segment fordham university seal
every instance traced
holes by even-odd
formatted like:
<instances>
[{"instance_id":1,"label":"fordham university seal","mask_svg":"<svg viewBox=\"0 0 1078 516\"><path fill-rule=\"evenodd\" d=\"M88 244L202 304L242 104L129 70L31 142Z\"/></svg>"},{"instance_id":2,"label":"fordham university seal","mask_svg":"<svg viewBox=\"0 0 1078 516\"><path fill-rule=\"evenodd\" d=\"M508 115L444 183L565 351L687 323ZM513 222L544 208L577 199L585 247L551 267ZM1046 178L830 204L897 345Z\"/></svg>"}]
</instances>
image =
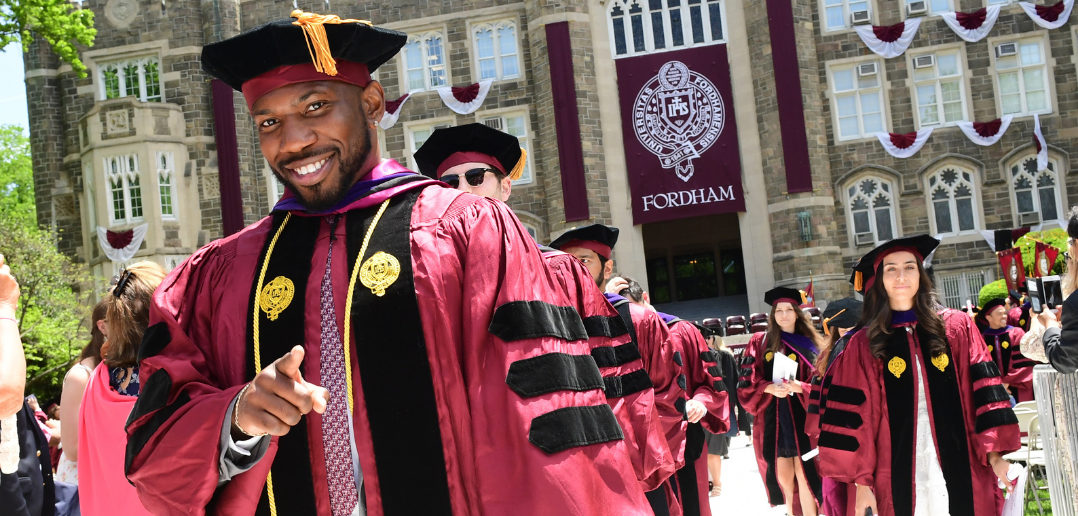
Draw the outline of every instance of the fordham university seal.
<instances>
[{"instance_id":1,"label":"fordham university seal","mask_svg":"<svg viewBox=\"0 0 1078 516\"><path fill-rule=\"evenodd\" d=\"M671 61L663 65L656 76L642 87L635 100L633 110L633 123L636 135L641 144L658 157L663 168L674 168L677 177L687 182L694 173L692 160L699 157L718 139L724 126L725 112L721 96L713 83L704 76L690 70L683 62Z\"/></svg>"}]
</instances>

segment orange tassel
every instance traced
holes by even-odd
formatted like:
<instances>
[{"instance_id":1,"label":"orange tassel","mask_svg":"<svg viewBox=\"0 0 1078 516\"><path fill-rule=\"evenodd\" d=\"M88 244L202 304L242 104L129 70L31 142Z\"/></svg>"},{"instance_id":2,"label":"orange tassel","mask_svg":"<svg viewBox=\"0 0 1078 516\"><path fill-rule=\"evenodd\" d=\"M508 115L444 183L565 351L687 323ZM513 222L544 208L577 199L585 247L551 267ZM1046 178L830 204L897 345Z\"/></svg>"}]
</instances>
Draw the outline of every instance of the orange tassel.
<instances>
[{"instance_id":1,"label":"orange tassel","mask_svg":"<svg viewBox=\"0 0 1078 516\"><path fill-rule=\"evenodd\" d=\"M854 284L855 290L859 292L863 290L863 275L861 271L855 271L855 275Z\"/></svg>"},{"instance_id":2,"label":"orange tassel","mask_svg":"<svg viewBox=\"0 0 1078 516\"><path fill-rule=\"evenodd\" d=\"M527 151L521 147L521 156L514 168L510 172L508 177L512 180L518 180L522 176L524 168L526 164L527 160Z\"/></svg>"},{"instance_id":3,"label":"orange tassel","mask_svg":"<svg viewBox=\"0 0 1078 516\"><path fill-rule=\"evenodd\" d=\"M303 28L306 43L316 70L331 76L337 76L337 71L335 61L331 54L324 24L360 23L372 26L371 22L367 20L349 19L342 19L335 15L322 15L306 12L296 9L291 13L291 17L297 19L293 24Z\"/></svg>"}]
</instances>

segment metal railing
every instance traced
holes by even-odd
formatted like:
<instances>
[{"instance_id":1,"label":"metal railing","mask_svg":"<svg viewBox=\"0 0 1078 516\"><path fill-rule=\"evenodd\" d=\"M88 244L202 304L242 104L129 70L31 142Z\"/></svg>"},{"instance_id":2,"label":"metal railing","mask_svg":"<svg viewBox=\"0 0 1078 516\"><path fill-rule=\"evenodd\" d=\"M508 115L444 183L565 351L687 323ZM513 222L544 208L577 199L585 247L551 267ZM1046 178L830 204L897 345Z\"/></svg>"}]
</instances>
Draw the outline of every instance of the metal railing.
<instances>
[{"instance_id":1,"label":"metal railing","mask_svg":"<svg viewBox=\"0 0 1078 516\"><path fill-rule=\"evenodd\" d=\"M1053 516L1078 516L1078 436L1078 374L1062 375L1048 365L1039 365L1034 368L1033 380L1043 445L1052 511Z\"/></svg>"}]
</instances>

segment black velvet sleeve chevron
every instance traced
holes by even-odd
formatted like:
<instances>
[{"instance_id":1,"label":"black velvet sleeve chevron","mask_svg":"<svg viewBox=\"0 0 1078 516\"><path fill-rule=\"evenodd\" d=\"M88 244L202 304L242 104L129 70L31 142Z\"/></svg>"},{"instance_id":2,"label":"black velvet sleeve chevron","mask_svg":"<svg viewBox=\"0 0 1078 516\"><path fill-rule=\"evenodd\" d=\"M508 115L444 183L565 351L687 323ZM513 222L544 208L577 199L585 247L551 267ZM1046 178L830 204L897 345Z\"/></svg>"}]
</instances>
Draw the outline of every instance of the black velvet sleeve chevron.
<instances>
[{"instance_id":1,"label":"black velvet sleeve chevron","mask_svg":"<svg viewBox=\"0 0 1078 516\"><path fill-rule=\"evenodd\" d=\"M970 370L973 380L976 381L994 377L998 377L1001 376L999 369L993 361L985 361L970 366Z\"/></svg>"},{"instance_id":2,"label":"black velvet sleeve chevron","mask_svg":"<svg viewBox=\"0 0 1078 516\"><path fill-rule=\"evenodd\" d=\"M1008 407L991 410L981 414L976 417L976 422L975 433L981 433L992 428L1012 424L1018 424L1017 418L1012 409Z\"/></svg>"},{"instance_id":3,"label":"black velvet sleeve chevron","mask_svg":"<svg viewBox=\"0 0 1078 516\"><path fill-rule=\"evenodd\" d=\"M138 352L138 360L141 361L159 354L171 341L171 336L169 332L167 324L163 322L160 322L151 326L144 332L144 336Z\"/></svg>"},{"instance_id":4,"label":"black velvet sleeve chevron","mask_svg":"<svg viewBox=\"0 0 1078 516\"><path fill-rule=\"evenodd\" d=\"M623 439L624 437L619 424L610 406L604 404L595 406L571 407L562 408L533 418L529 432L529 441L546 453L552 454L572 448Z\"/></svg>"},{"instance_id":5,"label":"black velvet sleeve chevron","mask_svg":"<svg viewBox=\"0 0 1078 516\"><path fill-rule=\"evenodd\" d=\"M653 383L645 370L640 369L627 374L603 378L605 395L609 399L614 399L619 398L645 390L653 387Z\"/></svg>"},{"instance_id":6,"label":"black velvet sleeve chevron","mask_svg":"<svg viewBox=\"0 0 1078 516\"><path fill-rule=\"evenodd\" d=\"M1001 385L991 385L977 389L974 393L974 402L975 406L979 407L999 402L1009 401L1010 396L1006 389Z\"/></svg>"},{"instance_id":7,"label":"black velvet sleeve chevron","mask_svg":"<svg viewBox=\"0 0 1078 516\"><path fill-rule=\"evenodd\" d=\"M855 412L847 411L829 407L824 413L821 419L821 423L828 425L851 429L857 429L861 427L863 423L861 416Z\"/></svg>"},{"instance_id":8,"label":"black velvet sleeve chevron","mask_svg":"<svg viewBox=\"0 0 1078 516\"><path fill-rule=\"evenodd\" d=\"M828 390L827 400L845 404L858 406L864 403L867 399L863 390L855 388L848 387L832 384Z\"/></svg>"},{"instance_id":9,"label":"black velvet sleeve chevron","mask_svg":"<svg viewBox=\"0 0 1078 516\"><path fill-rule=\"evenodd\" d=\"M711 350L699 354L700 359L704 362L711 363L717 363L719 356L717 351Z\"/></svg>"},{"instance_id":10,"label":"black velvet sleeve chevron","mask_svg":"<svg viewBox=\"0 0 1078 516\"><path fill-rule=\"evenodd\" d=\"M627 334L628 331L620 316L591 316L583 319L583 324L587 334L592 337L602 336L609 337L617 337Z\"/></svg>"},{"instance_id":11,"label":"black velvet sleeve chevron","mask_svg":"<svg viewBox=\"0 0 1078 516\"><path fill-rule=\"evenodd\" d=\"M576 310L570 307L558 306L542 301L514 301L499 306L495 311L488 329L493 334L506 342L510 342L539 337L554 337L569 341L584 340L588 338L588 334Z\"/></svg>"},{"instance_id":12,"label":"black velvet sleeve chevron","mask_svg":"<svg viewBox=\"0 0 1078 516\"><path fill-rule=\"evenodd\" d=\"M683 366L683 360L680 351L675 351L673 355L673 360L677 366Z\"/></svg>"},{"instance_id":13,"label":"black velvet sleeve chevron","mask_svg":"<svg viewBox=\"0 0 1078 516\"><path fill-rule=\"evenodd\" d=\"M717 366L709 366L707 369L708 374L709 374L713 377L717 378L722 376L721 371L721 369Z\"/></svg>"},{"instance_id":14,"label":"black velvet sleeve chevron","mask_svg":"<svg viewBox=\"0 0 1078 516\"><path fill-rule=\"evenodd\" d=\"M755 357L753 356L747 355L742 358L741 362L741 366L750 366L754 364L755 362Z\"/></svg>"},{"instance_id":15,"label":"black velvet sleeve chevron","mask_svg":"<svg viewBox=\"0 0 1078 516\"><path fill-rule=\"evenodd\" d=\"M818 443L820 447L823 447L851 452L855 452L859 449L860 445L857 439L852 436L825 431L821 431Z\"/></svg>"},{"instance_id":16,"label":"black velvet sleeve chevron","mask_svg":"<svg viewBox=\"0 0 1078 516\"><path fill-rule=\"evenodd\" d=\"M594 348L591 351L591 356L595 359L596 363L599 367L616 367L641 358L637 344L630 342L625 344L617 346L610 346Z\"/></svg>"},{"instance_id":17,"label":"black velvet sleeve chevron","mask_svg":"<svg viewBox=\"0 0 1078 516\"><path fill-rule=\"evenodd\" d=\"M505 382L512 390L524 398L534 397L553 392L566 390L581 391L604 388L604 381L591 355L572 355L561 353L548 353L543 355L516 361L511 364Z\"/></svg>"}]
</instances>

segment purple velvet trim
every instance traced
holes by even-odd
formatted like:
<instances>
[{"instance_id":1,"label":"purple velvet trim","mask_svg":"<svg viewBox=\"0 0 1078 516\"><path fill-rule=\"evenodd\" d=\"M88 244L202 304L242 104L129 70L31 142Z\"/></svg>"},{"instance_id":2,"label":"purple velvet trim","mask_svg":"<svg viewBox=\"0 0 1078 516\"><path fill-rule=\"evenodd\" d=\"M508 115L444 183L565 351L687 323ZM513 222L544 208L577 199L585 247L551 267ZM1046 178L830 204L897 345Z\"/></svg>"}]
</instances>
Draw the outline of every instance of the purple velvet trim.
<instances>
[{"instance_id":1,"label":"purple velvet trim","mask_svg":"<svg viewBox=\"0 0 1078 516\"><path fill-rule=\"evenodd\" d=\"M218 168L222 222L224 237L236 233L244 227L242 199L239 175L240 175L235 120L234 90L224 82L214 79L211 83L212 100L214 119L214 134Z\"/></svg>"},{"instance_id":2,"label":"purple velvet trim","mask_svg":"<svg viewBox=\"0 0 1078 516\"><path fill-rule=\"evenodd\" d=\"M906 325L917 322L917 317L914 310L907 311L892 311L892 326L899 326Z\"/></svg>"},{"instance_id":3,"label":"purple velvet trim","mask_svg":"<svg viewBox=\"0 0 1078 516\"><path fill-rule=\"evenodd\" d=\"M629 300L617 294L605 293L604 296L606 297L607 301L613 304L623 301L627 301Z\"/></svg>"},{"instance_id":4,"label":"purple velvet trim","mask_svg":"<svg viewBox=\"0 0 1078 516\"><path fill-rule=\"evenodd\" d=\"M812 191L812 180L801 86L801 71L799 67L795 27L791 2L787 0L767 0L767 7L773 64L775 75L775 88L781 133L787 192L791 193Z\"/></svg>"},{"instance_id":5,"label":"purple velvet trim","mask_svg":"<svg viewBox=\"0 0 1078 516\"><path fill-rule=\"evenodd\" d=\"M550 71L557 144L565 218L567 222L586 220L590 218L588 204L582 143L571 45L568 22L558 22L545 25L547 47Z\"/></svg>"},{"instance_id":6,"label":"purple velvet trim","mask_svg":"<svg viewBox=\"0 0 1078 516\"><path fill-rule=\"evenodd\" d=\"M1005 327L1000 329L983 329L982 332L983 335L997 336L1005 334L1014 328L1009 325Z\"/></svg>"},{"instance_id":7,"label":"purple velvet trim","mask_svg":"<svg viewBox=\"0 0 1078 516\"><path fill-rule=\"evenodd\" d=\"M817 348L810 338L797 334L789 333L782 331L780 335L781 340L789 345L801 354L806 352L817 353Z\"/></svg>"},{"instance_id":8,"label":"purple velvet trim","mask_svg":"<svg viewBox=\"0 0 1078 516\"><path fill-rule=\"evenodd\" d=\"M672 315L661 312L656 312L664 322L669 325L671 322L680 319L676 316Z\"/></svg>"},{"instance_id":9,"label":"purple velvet trim","mask_svg":"<svg viewBox=\"0 0 1078 516\"><path fill-rule=\"evenodd\" d=\"M373 188L390 180L413 174L412 172L403 172L386 176L376 179L364 180L360 181L353 185L343 200L333 207L327 210L320 212L308 212L306 208L302 205L297 197L289 196L281 199L274 207L274 211L302 211L314 215L319 215L337 212L350 204L363 197Z\"/></svg>"}]
</instances>

